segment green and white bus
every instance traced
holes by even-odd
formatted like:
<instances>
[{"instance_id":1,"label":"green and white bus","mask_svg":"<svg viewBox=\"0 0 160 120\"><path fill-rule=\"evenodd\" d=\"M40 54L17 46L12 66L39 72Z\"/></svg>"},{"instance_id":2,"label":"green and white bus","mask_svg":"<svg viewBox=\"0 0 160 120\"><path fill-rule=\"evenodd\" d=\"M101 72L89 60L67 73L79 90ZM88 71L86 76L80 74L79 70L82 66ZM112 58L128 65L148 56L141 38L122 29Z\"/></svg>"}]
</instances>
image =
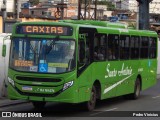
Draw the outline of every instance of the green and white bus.
<instances>
[{"instance_id":1,"label":"green and white bus","mask_svg":"<svg viewBox=\"0 0 160 120\"><path fill-rule=\"evenodd\" d=\"M9 63L8 76L9 85L8 86L8 95L10 99L18 99L31 101L36 108L40 108L44 107L46 102L82 103L83 103L88 110L92 110L95 108L96 100L100 98L100 100L124 95L128 98L136 99L140 96L140 91L148 88L156 84L157 66L157 42L158 38L156 33L152 31L144 31L129 29L124 25L117 23L112 23L104 21L83 21L79 20L75 21L67 20L66 21L52 22L31 22L17 23L13 26L13 30L11 38L11 43Z\"/></svg>"}]
</instances>

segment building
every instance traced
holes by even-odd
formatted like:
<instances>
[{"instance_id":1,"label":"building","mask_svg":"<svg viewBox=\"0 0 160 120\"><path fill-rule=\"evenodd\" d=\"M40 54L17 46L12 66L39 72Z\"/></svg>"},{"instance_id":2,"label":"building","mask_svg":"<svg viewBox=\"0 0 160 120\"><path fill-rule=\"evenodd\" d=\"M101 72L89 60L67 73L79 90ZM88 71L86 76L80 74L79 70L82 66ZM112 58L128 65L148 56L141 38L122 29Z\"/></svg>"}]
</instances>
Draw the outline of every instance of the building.
<instances>
[{"instance_id":1,"label":"building","mask_svg":"<svg viewBox=\"0 0 160 120\"><path fill-rule=\"evenodd\" d=\"M26 2L30 0L0 0L0 11L3 5L3 1L6 1L6 11L9 12L15 12L15 2L17 1L18 4L17 4L19 7L18 11L19 10L20 12L20 8L21 4Z\"/></svg>"},{"instance_id":2,"label":"building","mask_svg":"<svg viewBox=\"0 0 160 120\"><path fill-rule=\"evenodd\" d=\"M61 0L39 0L39 2L44 3L51 3L55 4L60 3L63 1ZM63 0L65 4L68 4L70 2L74 2L78 0Z\"/></svg>"},{"instance_id":3,"label":"building","mask_svg":"<svg viewBox=\"0 0 160 120\"><path fill-rule=\"evenodd\" d=\"M160 0L153 0L150 4L150 13L160 14Z\"/></svg>"},{"instance_id":4,"label":"building","mask_svg":"<svg viewBox=\"0 0 160 120\"><path fill-rule=\"evenodd\" d=\"M46 2L42 2L35 6L31 6L27 3L25 3L21 6L21 10L20 17L28 17L33 18L31 17L42 18L55 19L60 17L60 15L59 11L61 11L61 7L62 5L52 3ZM66 3L64 6L63 4L64 9L68 8L67 7ZM66 14L66 10L64 10L64 14Z\"/></svg>"},{"instance_id":5,"label":"building","mask_svg":"<svg viewBox=\"0 0 160 120\"><path fill-rule=\"evenodd\" d=\"M116 4L116 8L119 9L124 10L137 11L138 7L137 9L137 5L138 5L136 0L118 0L114 3Z\"/></svg>"},{"instance_id":6,"label":"building","mask_svg":"<svg viewBox=\"0 0 160 120\"><path fill-rule=\"evenodd\" d=\"M136 0L115 0L116 8L120 9L133 11L137 12L138 8L138 4ZM153 13L156 14L154 13L159 14L160 12L160 0L153 0L150 4L150 13Z\"/></svg>"},{"instance_id":7,"label":"building","mask_svg":"<svg viewBox=\"0 0 160 120\"><path fill-rule=\"evenodd\" d=\"M131 12L136 12L136 14L139 10L138 6L138 2L135 0L115 0L116 8L120 9L121 10L127 10ZM150 11L150 22L160 22L160 0L152 0L154 1L150 2L149 7L150 5L149 13Z\"/></svg>"},{"instance_id":8,"label":"building","mask_svg":"<svg viewBox=\"0 0 160 120\"><path fill-rule=\"evenodd\" d=\"M9 33L12 31L12 25L18 20L17 18L19 17L19 13L21 9L20 8L22 3L26 2L27 1L29 0L0 0L0 33L4 32ZM3 10L4 12L1 11Z\"/></svg>"},{"instance_id":9,"label":"building","mask_svg":"<svg viewBox=\"0 0 160 120\"><path fill-rule=\"evenodd\" d=\"M0 11L2 7L3 9L4 6L3 1L6 1L6 11L9 12L14 12L14 0L0 0Z\"/></svg>"}]
</instances>

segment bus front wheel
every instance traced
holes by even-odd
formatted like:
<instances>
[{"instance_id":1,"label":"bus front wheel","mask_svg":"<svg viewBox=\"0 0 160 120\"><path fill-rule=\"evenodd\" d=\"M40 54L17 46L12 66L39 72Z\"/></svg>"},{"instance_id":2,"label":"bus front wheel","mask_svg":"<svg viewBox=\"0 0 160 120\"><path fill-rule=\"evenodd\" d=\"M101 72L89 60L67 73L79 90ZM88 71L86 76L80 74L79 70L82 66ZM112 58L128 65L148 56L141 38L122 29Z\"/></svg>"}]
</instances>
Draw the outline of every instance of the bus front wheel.
<instances>
[{"instance_id":1,"label":"bus front wheel","mask_svg":"<svg viewBox=\"0 0 160 120\"><path fill-rule=\"evenodd\" d=\"M96 90L95 86L93 86L91 92L90 99L91 100L87 101L86 106L87 110L90 111L94 110L96 103Z\"/></svg>"},{"instance_id":2,"label":"bus front wheel","mask_svg":"<svg viewBox=\"0 0 160 120\"><path fill-rule=\"evenodd\" d=\"M47 102L39 101L32 101L32 103L34 107L34 108L39 109L45 108L44 107L46 103Z\"/></svg>"}]
</instances>

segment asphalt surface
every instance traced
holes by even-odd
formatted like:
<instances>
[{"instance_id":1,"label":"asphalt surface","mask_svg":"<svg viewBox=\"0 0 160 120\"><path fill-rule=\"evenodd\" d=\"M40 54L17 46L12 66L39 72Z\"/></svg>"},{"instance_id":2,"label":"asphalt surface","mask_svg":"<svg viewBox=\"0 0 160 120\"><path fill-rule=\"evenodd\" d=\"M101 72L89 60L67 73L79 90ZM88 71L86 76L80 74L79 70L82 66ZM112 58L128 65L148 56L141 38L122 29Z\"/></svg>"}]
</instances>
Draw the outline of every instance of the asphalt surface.
<instances>
[{"instance_id":1,"label":"asphalt surface","mask_svg":"<svg viewBox=\"0 0 160 120\"><path fill-rule=\"evenodd\" d=\"M44 109L42 110L35 110L31 103L25 102L20 103L22 104L13 104L6 106L1 106L0 109L1 112L7 111L13 113L13 112L22 113L41 113L42 118L41 119L47 118L48 119L61 119L65 120L78 119L76 120L83 119L88 119L86 120L93 119L97 120L102 119L106 119L106 118L110 120L115 119L120 119L122 120L130 118L133 119L152 119L150 118L159 120L160 114L160 80L158 80L157 84L154 86L146 90L141 92L141 95L139 99L135 100L126 100L122 97L118 97L110 99L99 101L96 106L96 108L93 112L88 112L83 109L82 104L74 104L54 103L47 103Z\"/></svg>"}]
</instances>

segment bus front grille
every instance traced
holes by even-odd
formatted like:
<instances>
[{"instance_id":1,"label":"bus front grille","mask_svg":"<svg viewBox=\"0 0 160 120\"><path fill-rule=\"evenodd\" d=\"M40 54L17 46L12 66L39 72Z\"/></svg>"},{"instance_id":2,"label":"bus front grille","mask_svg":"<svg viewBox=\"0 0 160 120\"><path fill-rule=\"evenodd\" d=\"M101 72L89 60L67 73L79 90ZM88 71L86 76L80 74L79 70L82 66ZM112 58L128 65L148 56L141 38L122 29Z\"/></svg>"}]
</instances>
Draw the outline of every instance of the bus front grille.
<instances>
[{"instance_id":1,"label":"bus front grille","mask_svg":"<svg viewBox=\"0 0 160 120\"><path fill-rule=\"evenodd\" d=\"M33 81L38 82L61 82L61 79L45 78L39 78L31 77L27 77L17 76L16 78L17 80L26 81L30 81L35 82Z\"/></svg>"}]
</instances>

